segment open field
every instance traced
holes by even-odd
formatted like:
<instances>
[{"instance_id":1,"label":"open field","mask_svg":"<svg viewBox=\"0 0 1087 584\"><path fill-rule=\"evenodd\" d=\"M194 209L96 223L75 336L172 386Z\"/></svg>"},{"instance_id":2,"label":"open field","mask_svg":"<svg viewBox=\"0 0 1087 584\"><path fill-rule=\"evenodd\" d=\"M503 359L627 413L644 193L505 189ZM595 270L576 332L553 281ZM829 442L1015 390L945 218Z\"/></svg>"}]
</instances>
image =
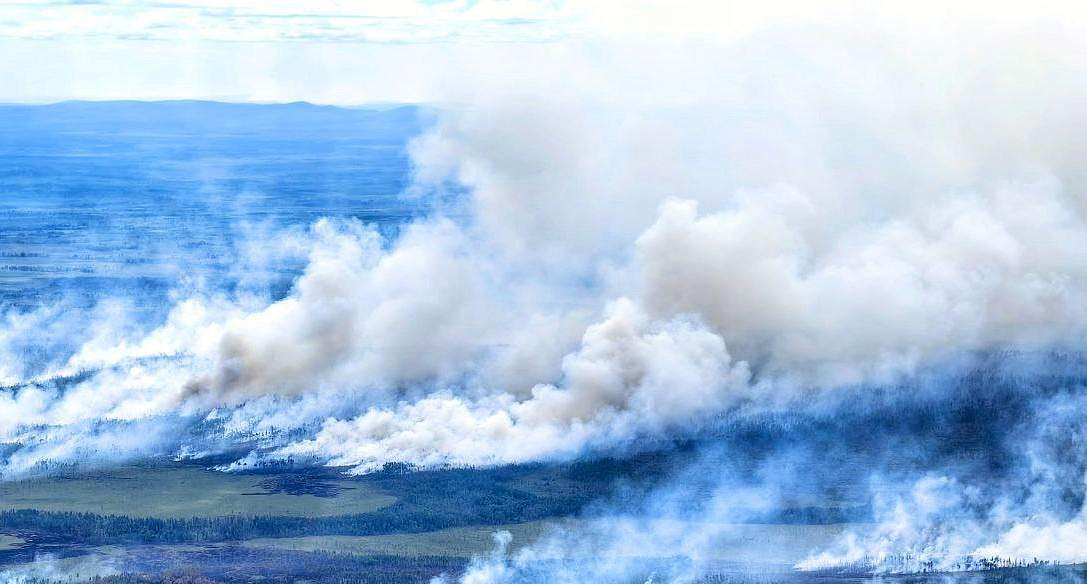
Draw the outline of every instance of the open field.
<instances>
[{"instance_id":1,"label":"open field","mask_svg":"<svg viewBox=\"0 0 1087 584\"><path fill-rule=\"evenodd\" d=\"M321 485L336 496L276 492L261 484L269 477L257 475L237 475L191 467L146 469L139 467L124 467L115 470L52 478L0 483L0 509L32 509L55 512L79 512L137 517L176 518L240 515L250 516L321 517L373 511L392 504L397 499L358 481L325 481Z\"/></svg>"},{"instance_id":2,"label":"open field","mask_svg":"<svg viewBox=\"0 0 1087 584\"><path fill-rule=\"evenodd\" d=\"M159 465L133 466L109 472L83 473L0 485L0 532L17 534L36 544L79 546L146 544L204 544L266 538L320 536L363 536L426 532L461 527L507 525L573 515L594 496L607 491L604 482L585 479L576 493L565 490L558 496L533 495L512 485L546 469L535 465L494 469L451 469L440 471L402 472L396 469L359 477L344 477L335 469L266 471L247 474L227 474L165 462Z\"/></svg>"},{"instance_id":3,"label":"open field","mask_svg":"<svg viewBox=\"0 0 1087 584\"><path fill-rule=\"evenodd\" d=\"M487 553L494 548L494 533L507 530L512 536L511 549L518 549L534 541L544 534L551 522L537 521L518 524L495 526L477 526L446 529L420 533L367 536L314 536L290 538L259 538L243 542L243 546L255 548L306 551L323 551L356 555L389 555L422 556L470 557Z\"/></svg>"},{"instance_id":4,"label":"open field","mask_svg":"<svg viewBox=\"0 0 1087 584\"><path fill-rule=\"evenodd\" d=\"M289 538L259 538L246 541L241 545L255 548L300 551L320 551L358 555L385 555L469 557L488 554L495 548L494 534L502 530L511 534L510 550L514 551L544 537L552 527L572 527L588 533L607 533L607 523L600 522L595 530L589 520L564 520L559 521L541 521L495 526L475 526L409 534L393 534L369 536L313 536ZM715 533L712 560L743 563L762 563L790 565L804 558L809 552L826 545L852 525L848 524L816 525L758 524L730 524L711 526ZM645 555L665 557L676 551L667 549L644 549ZM687 529L693 533L707 527L672 521L676 529Z\"/></svg>"}]
</instances>

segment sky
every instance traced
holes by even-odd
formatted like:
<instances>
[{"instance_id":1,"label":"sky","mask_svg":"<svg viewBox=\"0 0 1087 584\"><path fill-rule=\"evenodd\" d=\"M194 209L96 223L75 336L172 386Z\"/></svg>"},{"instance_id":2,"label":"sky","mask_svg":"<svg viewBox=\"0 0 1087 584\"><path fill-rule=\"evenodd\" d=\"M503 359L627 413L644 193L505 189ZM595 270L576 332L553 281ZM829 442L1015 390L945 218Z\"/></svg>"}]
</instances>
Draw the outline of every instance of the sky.
<instances>
[{"instance_id":1,"label":"sky","mask_svg":"<svg viewBox=\"0 0 1087 584\"><path fill-rule=\"evenodd\" d=\"M435 87L449 72L490 67L495 60L523 61L523 53L536 54L538 59L581 28L583 17L560 2L527 0L327 1L218 2L214 0L165 2L32 0L0 3L0 51L7 57L0 62L0 77L10 80L0 88L0 101L37 103L71 99L167 99L184 98L263 102L306 101L337 104L432 101L437 94Z\"/></svg>"},{"instance_id":2,"label":"sky","mask_svg":"<svg viewBox=\"0 0 1087 584\"><path fill-rule=\"evenodd\" d=\"M347 104L389 101L421 101L430 97L423 84L454 61L480 60L480 45L503 44L516 51L527 45L551 43L570 33L572 15L552 2L497 1L293 2L243 2L191 1L164 2L32 0L0 3L0 50L7 56L0 65L0 76L9 80L0 91L0 100L7 102L45 102L69 99L150 99L191 98L236 101L310 101Z\"/></svg>"},{"instance_id":3,"label":"sky","mask_svg":"<svg viewBox=\"0 0 1087 584\"><path fill-rule=\"evenodd\" d=\"M719 42L756 31L767 24L799 24L836 19L888 20L913 29L938 29L950 26L946 18L950 12L970 12L970 23L1003 27L1041 20L1063 22L1082 13L1072 2L1056 1L1033 5L1028 16L1013 2L959 2L950 7L931 1L876 5L845 0L746 2L652 1L476 0L239 1L191 0L144 2L128 0L4 0L0 2L0 83L0 102L39 103L73 99L204 99L263 102L305 101L349 105L382 102L435 102L449 99L448 87L465 78L498 78L514 84L537 69L568 61L570 52L599 53L619 46L676 51L684 45Z\"/></svg>"}]
</instances>

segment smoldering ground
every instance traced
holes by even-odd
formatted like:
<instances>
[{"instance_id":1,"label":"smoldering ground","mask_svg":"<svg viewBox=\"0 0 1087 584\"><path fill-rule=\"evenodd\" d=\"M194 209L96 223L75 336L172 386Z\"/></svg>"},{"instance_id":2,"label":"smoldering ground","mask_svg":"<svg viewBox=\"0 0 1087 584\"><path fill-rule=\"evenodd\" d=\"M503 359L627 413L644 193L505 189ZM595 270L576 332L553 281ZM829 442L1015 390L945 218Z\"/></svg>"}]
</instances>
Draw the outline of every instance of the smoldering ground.
<instances>
[{"instance_id":1,"label":"smoldering ground","mask_svg":"<svg viewBox=\"0 0 1087 584\"><path fill-rule=\"evenodd\" d=\"M586 525L557 530L524 549L477 560L462 576L448 578L462 582L607 582L797 581L883 575L893 581L898 575L929 573L960 574L950 581L972 581L968 572L993 570L992 581L1080 581L1083 576L1075 569L1058 569L1053 566L1081 562L1085 462L1074 447L1084 428L1076 407L1084 398L1084 360L1072 354L1002 354L973 355L950 365L930 369L898 384L842 390L841 399L720 419L674 453L672 472L658 483L633 487L585 512ZM824 526L816 537L798 537L786 526ZM753 537L751 525L781 529ZM1017 566L1033 566L1032 571L1014 572ZM497 551L509 543L499 539Z\"/></svg>"}]
</instances>

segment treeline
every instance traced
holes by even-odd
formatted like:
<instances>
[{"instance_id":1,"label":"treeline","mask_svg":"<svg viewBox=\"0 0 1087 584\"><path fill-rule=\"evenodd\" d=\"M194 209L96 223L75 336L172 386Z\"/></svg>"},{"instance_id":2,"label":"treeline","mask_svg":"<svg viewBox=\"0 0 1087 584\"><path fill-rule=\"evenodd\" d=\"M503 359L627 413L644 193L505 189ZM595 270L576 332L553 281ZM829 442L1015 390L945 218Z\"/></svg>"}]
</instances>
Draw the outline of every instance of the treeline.
<instances>
[{"instance_id":1,"label":"treeline","mask_svg":"<svg viewBox=\"0 0 1087 584\"><path fill-rule=\"evenodd\" d=\"M529 514L512 509L507 514L487 517L438 509L428 510L410 510L394 505L385 512L313 518L291 517L233 516L208 518L164 519L68 512L50 512L35 510L15 510L0 512L0 531L17 534L34 543L95 545L114 544L152 544L207 543L269 537L294 537L308 535L374 535L400 532L411 533L480 524L496 524L534 520L552 515L544 513Z\"/></svg>"},{"instance_id":2,"label":"treeline","mask_svg":"<svg viewBox=\"0 0 1087 584\"><path fill-rule=\"evenodd\" d=\"M425 582L443 573L453 575L464 569L464 559L427 556L357 556L318 551L310 552L260 550L235 547L211 551L189 552L135 559L138 566L125 573L110 576L80 577L77 581L95 584L241 584L245 583L286 584L305 582L312 584L403 584ZM52 579L29 580L23 584L54 584L65 581L63 575L59 574Z\"/></svg>"},{"instance_id":3,"label":"treeline","mask_svg":"<svg viewBox=\"0 0 1087 584\"><path fill-rule=\"evenodd\" d=\"M1039 558L1027 559L998 557L980 557L966 556L955 558L942 558L909 554L894 554L883 556L865 556L854 561L833 566L814 571L815 574L860 575L883 574L937 574L1006 571L1018 569L1076 569L1081 567L1064 565Z\"/></svg>"}]
</instances>

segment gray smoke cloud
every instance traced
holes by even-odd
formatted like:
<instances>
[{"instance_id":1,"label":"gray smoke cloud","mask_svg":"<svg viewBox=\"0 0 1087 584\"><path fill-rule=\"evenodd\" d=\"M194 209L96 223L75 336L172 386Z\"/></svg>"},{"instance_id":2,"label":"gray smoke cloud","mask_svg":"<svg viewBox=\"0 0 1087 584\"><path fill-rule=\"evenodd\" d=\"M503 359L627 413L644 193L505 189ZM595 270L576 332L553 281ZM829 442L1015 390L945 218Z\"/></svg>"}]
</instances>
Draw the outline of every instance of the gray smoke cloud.
<instances>
[{"instance_id":1,"label":"gray smoke cloud","mask_svg":"<svg viewBox=\"0 0 1087 584\"><path fill-rule=\"evenodd\" d=\"M271 455L327 458L331 464L355 467L359 471L375 470L388 462L410 461L426 465L487 465L522 462L575 455L589 446L627 440L641 433L658 435L680 426L692 427L750 393L750 372L745 362L733 363L721 338L695 323L684 320L655 324L630 300L621 299L610 306L605 319L588 327L578 350L562 359L562 385L537 384L523 400L506 393L473 399L442 392L390 409L373 409L350 421L329 420L314 439L277 450Z\"/></svg>"}]
</instances>

